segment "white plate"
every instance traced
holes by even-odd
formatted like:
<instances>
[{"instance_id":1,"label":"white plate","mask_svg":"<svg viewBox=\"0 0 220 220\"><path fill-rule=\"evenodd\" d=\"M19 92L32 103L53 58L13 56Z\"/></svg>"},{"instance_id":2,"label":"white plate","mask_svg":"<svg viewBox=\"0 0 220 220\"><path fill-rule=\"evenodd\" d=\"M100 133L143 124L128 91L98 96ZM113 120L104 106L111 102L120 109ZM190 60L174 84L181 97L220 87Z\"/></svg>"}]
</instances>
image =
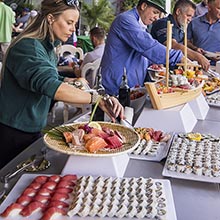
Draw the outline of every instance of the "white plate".
<instances>
[{"instance_id":1,"label":"white plate","mask_svg":"<svg viewBox=\"0 0 220 220\"><path fill-rule=\"evenodd\" d=\"M192 173L188 174L175 171L171 171L167 169L168 165L169 154L168 156L165 165L163 169L162 175L167 177L171 177L180 179L184 179L196 181L208 182L215 183L220 183L220 177L211 177L203 175L200 175L202 176ZM170 147L170 152L172 152L172 144ZM179 147L178 145L178 149L181 149L180 145ZM176 136L174 136L173 141L174 141ZM190 146L189 144L188 146Z\"/></svg>"},{"instance_id":2,"label":"white plate","mask_svg":"<svg viewBox=\"0 0 220 220\"><path fill-rule=\"evenodd\" d=\"M211 106L216 107L220 107L220 91L217 91L213 92L213 93L206 96L206 100L210 107Z\"/></svg>"},{"instance_id":3,"label":"white plate","mask_svg":"<svg viewBox=\"0 0 220 220\"><path fill-rule=\"evenodd\" d=\"M217 53L207 51L203 54L207 57L212 58L218 58L219 57L220 59L220 53L218 52L219 53L215 52Z\"/></svg>"},{"instance_id":4,"label":"white plate","mask_svg":"<svg viewBox=\"0 0 220 220\"><path fill-rule=\"evenodd\" d=\"M161 142L157 143L161 146L158 147L158 150L155 156L153 155L148 155L148 154L146 155L142 154L136 155L131 152L129 155L130 158L135 159L150 161L156 161L158 162L167 157L168 152L171 145L173 139L174 133L170 133L171 137L167 142Z\"/></svg>"},{"instance_id":5,"label":"white plate","mask_svg":"<svg viewBox=\"0 0 220 220\"><path fill-rule=\"evenodd\" d=\"M158 69L154 69L149 67L147 70L155 72L166 72L166 68L162 67L164 68ZM161 75L161 77L162 77L162 76Z\"/></svg>"},{"instance_id":6,"label":"white plate","mask_svg":"<svg viewBox=\"0 0 220 220\"><path fill-rule=\"evenodd\" d=\"M23 191L32 181L37 175L35 174L25 174L21 176L21 177L7 197L0 207L0 213L2 213L5 209L8 206L16 200ZM163 180L159 179L158 181L163 183L164 187L164 189L167 201L167 211L168 209L167 218L169 220L177 220L176 214L173 197L172 192L171 185L169 180ZM21 216L12 217L8 218L4 218L0 216L0 220L4 220L8 219L13 220L36 220L40 219L41 215L39 211L30 216L25 218ZM80 219L87 220L106 220L119 219L117 218L111 218L107 217L103 218L99 217L87 217L81 218L83 217L74 216L74 219L75 220L82 220ZM73 219L67 216L62 217L62 218L58 217L58 219L67 220ZM128 218L121 218L121 220L131 220ZM144 220L148 220L150 219L144 218L142 219ZM37 174L40 175L42 174Z\"/></svg>"},{"instance_id":7,"label":"white plate","mask_svg":"<svg viewBox=\"0 0 220 220\"><path fill-rule=\"evenodd\" d=\"M187 174L171 171L167 169L167 164L166 162L162 173L163 176L175 178L179 179L183 179L197 181L213 183L220 183L220 177L215 177L201 176L194 174Z\"/></svg>"}]
</instances>

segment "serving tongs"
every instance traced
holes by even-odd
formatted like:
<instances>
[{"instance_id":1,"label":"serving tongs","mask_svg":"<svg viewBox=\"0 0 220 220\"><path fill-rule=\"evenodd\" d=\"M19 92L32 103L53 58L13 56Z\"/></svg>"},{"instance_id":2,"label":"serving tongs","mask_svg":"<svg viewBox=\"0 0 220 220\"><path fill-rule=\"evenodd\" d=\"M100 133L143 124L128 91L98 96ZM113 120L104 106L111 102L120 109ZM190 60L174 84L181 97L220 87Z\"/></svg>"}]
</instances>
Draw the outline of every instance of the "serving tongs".
<instances>
[{"instance_id":1,"label":"serving tongs","mask_svg":"<svg viewBox=\"0 0 220 220\"><path fill-rule=\"evenodd\" d=\"M49 160L46 159L47 148L46 150L46 148L42 148L41 151L41 155L35 157L35 159L34 163L30 164L30 166L27 166L24 170L27 172L36 172L44 170L50 167L51 164ZM19 168L21 168L26 165L24 164L27 162L24 162L20 164L16 167Z\"/></svg>"},{"instance_id":2,"label":"serving tongs","mask_svg":"<svg viewBox=\"0 0 220 220\"><path fill-rule=\"evenodd\" d=\"M103 100L105 101L106 107L107 108L110 115L118 120L119 123L129 128L134 129L133 125L126 119L122 119L118 117L117 119L115 116L115 115L113 111L112 112L113 105L112 100L111 102L110 96L106 94L105 96L104 94Z\"/></svg>"},{"instance_id":3,"label":"serving tongs","mask_svg":"<svg viewBox=\"0 0 220 220\"><path fill-rule=\"evenodd\" d=\"M0 177L1 186L0 193L0 203L4 198L6 193L9 186L9 181L19 173L25 170L29 167L33 165L36 161L36 155L32 155L29 159L25 161L21 167L17 168L16 169L15 171L7 173L5 176Z\"/></svg>"},{"instance_id":4,"label":"serving tongs","mask_svg":"<svg viewBox=\"0 0 220 220\"><path fill-rule=\"evenodd\" d=\"M209 68L206 72L206 73L209 77L220 78L220 74L210 69Z\"/></svg>"}]
</instances>

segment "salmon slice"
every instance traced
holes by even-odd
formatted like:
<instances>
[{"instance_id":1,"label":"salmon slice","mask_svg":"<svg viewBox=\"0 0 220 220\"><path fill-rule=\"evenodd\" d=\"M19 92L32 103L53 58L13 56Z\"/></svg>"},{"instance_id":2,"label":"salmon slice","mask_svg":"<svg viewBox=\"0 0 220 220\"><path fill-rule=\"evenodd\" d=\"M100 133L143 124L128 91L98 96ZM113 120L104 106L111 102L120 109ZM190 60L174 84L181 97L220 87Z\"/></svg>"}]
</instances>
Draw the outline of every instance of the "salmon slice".
<instances>
[{"instance_id":1,"label":"salmon slice","mask_svg":"<svg viewBox=\"0 0 220 220\"><path fill-rule=\"evenodd\" d=\"M85 145L85 147L88 151L92 153L97 151L98 150L107 146L108 145L103 138L99 137L93 137L87 141Z\"/></svg>"},{"instance_id":2,"label":"salmon slice","mask_svg":"<svg viewBox=\"0 0 220 220\"><path fill-rule=\"evenodd\" d=\"M104 139L108 137L110 135L106 133L102 130L100 130L96 128L92 128L91 133L96 135L97 136L98 136Z\"/></svg>"},{"instance_id":3,"label":"salmon slice","mask_svg":"<svg viewBox=\"0 0 220 220\"><path fill-rule=\"evenodd\" d=\"M72 141L72 132L63 132L63 136L64 136L66 144L67 143L71 143Z\"/></svg>"},{"instance_id":4,"label":"salmon slice","mask_svg":"<svg viewBox=\"0 0 220 220\"><path fill-rule=\"evenodd\" d=\"M97 136L96 135L92 133L87 133L89 134L85 134L83 137L85 143L90 139L93 137Z\"/></svg>"}]
</instances>

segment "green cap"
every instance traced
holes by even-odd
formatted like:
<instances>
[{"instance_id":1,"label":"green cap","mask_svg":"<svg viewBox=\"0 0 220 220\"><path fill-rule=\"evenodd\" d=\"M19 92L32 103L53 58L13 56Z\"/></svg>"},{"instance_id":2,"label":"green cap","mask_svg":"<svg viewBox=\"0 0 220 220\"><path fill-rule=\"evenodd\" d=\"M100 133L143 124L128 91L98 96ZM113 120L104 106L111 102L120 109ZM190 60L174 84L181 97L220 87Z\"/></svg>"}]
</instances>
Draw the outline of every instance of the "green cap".
<instances>
[{"instance_id":1,"label":"green cap","mask_svg":"<svg viewBox=\"0 0 220 220\"><path fill-rule=\"evenodd\" d=\"M142 4L144 2L156 8L162 12L165 13L167 13L164 8L165 8L165 0L139 0L139 1L138 5Z\"/></svg>"}]
</instances>

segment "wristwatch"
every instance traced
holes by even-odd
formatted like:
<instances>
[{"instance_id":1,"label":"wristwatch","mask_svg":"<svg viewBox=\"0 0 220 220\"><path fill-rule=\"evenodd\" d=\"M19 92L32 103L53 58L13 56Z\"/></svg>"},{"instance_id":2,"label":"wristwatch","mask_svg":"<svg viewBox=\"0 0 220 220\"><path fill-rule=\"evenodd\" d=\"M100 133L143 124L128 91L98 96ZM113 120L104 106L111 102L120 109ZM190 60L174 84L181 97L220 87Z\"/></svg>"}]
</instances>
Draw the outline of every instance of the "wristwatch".
<instances>
[{"instance_id":1,"label":"wristwatch","mask_svg":"<svg viewBox=\"0 0 220 220\"><path fill-rule=\"evenodd\" d=\"M95 91L90 91L91 97L91 99L90 104L94 104L97 103L98 100L101 99L102 96L97 93L97 91L93 90Z\"/></svg>"}]
</instances>

